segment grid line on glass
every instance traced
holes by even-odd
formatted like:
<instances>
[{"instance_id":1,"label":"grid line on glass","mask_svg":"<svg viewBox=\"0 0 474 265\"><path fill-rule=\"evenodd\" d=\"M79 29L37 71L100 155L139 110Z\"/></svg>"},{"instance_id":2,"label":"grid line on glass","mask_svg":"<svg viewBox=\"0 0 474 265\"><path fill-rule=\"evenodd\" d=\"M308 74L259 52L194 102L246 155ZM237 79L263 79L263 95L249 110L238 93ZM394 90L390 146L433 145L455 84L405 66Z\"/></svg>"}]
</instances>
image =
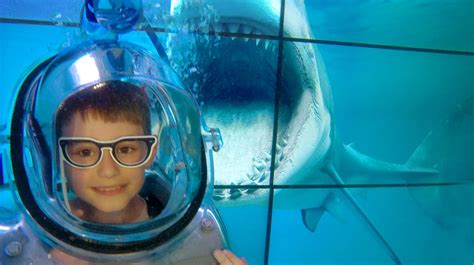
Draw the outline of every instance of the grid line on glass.
<instances>
[{"instance_id":1,"label":"grid line on glass","mask_svg":"<svg viewBox=\"0 0 474 265\"><path fill-rule=\"evenodd\" d=\"M445 54L467 56L474 56L474 51L464 51L440 49L423 48L406 46L388 45L359 42L351 42L322 39L309 39L289 37L268 35L258 35L250 33L249 34L225 32L205 32L197 30L188 32L191 34L197 34L213 36L226 37L261 39L274 40L278 41L282 40L290 42L299 42L306 43L323 44L337 46L342 46L357 47L379 49L427 53L440 54ZM60 22L37 20L20 19L4 18L0 18L0 23L35 25L55 26L64 27L80 27L80 24L75 22ZM176 33L178 30L156 27L147 27L146 29L142 29L138 31L168 33Z\"/></svg>"},{"instance_id":2,"label":"grid line on glass","mask_svg":"<svg viewBox=\"0 0 474 265\"><path fill-rule=\"evenodd\" d=\"M22 19L2 18L0 16L0 24L4 23L5 24L14 24L35 25L51 26L68 27L75 27L79 28L81 24L74 22L62 22L38 20Z\"/></svg>"},{"instance_id":3,"label":"grid line on glass","mask_svg":"<svg viewBox=\"0 0 474 265\"><path fill-rule=\"evenodd\" d=\"M449 186L465 185L473 182L458 182L431 183L403 183L381 184L345 184L341 185L337 184L305 184L283 185L278 185L273 184L269 185L215 185L213 189L232 189L236 188L247 189L307 189L312 189L343 188L399 188L408 187L406 188L415 187L426 187Z\"/></svg>"},{"instance_id":4,"label":"grid line on glass","mask_svg":"<svg viewBox=\"0 0 474 265\"><path fill-rule=\"evenodd\" d=\"M274 181L276 152L278 131L279 111L279 107L281 91L282 73L283 54L284 40L283 36L284 32L284 24L285 4L285 0L281 0L280 9L280 18L279 25L278 42L277 65L276 73L275 94L274 120L273 129L272 143L271 158L270 175L269 182L269 199L267 219L266 235L265 244L264 265L269 265L270 251L271 234L273 210L274 188Z\"/></svg>"}]
</instances>

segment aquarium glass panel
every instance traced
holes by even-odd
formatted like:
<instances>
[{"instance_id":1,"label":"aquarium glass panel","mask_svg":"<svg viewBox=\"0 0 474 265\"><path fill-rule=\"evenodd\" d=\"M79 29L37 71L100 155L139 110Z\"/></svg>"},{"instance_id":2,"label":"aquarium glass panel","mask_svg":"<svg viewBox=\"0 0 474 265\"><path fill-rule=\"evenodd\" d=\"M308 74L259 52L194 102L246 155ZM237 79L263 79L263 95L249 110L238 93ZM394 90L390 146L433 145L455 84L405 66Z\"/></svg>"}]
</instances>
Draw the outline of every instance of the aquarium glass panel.
<instances>
[{"instance_id":1,"label":"aquarium glass panel","mask_svg":"<svg viewBox=\"0 0 474 265\"><path fill-rule=\"evenodd\" d=\"M265 194L258 205L236 205L232 207L220 207L220 201L216 200L219 212L227 229L227 233L231 249L239 256L245 256L249 264L264 264L266 240L266 232L268 220L268 208L269 202L268 189L246 189L246 193L249 195L254 194ZM227 193L231 194L233 189L218 189L220 188L214 190L215 194Z\"/></svg>"},{"instance_id":2,"label":"aquarium glass panel","mask_svg":"<svg viewBox=\"0 0 474 265\"><path fill-rule=\"evenodd\" d=\"M280 96L275 183L279 184L287 178L291 178L293 184L375 184L450 183L472 180L472 167L466 157L474 156L472 136L474 132L472 113L474 78L472 71L474 64L474 56L328 45L296 42L284 42L282 59L282 80L280 88ZM344 154L331 161L342 178L342 183L327 178L325 162L330 153ZM364 171L367 166L377 170L375 174ZM307 55L300 61L299 53Z\"/></svg>"},{"instance_id":3,"label":"aquarium glass panel","mask_svg":"<svg viewBox=\"0 0 474 265\"><path fill-rule=\"evenodd\" d=\"M23 20L29 20L38 21L62 24L65 23L79 23L80 19L81 10L84 0L68 0L70 1L52 0L37 1L35 0L6 0L0 2L0 19L8 21L8 19Z\"/></svg>"},{"instance_id":4,"label":"aquarium glass panel","mask_svg":"<svg viewBox=\"0 0 474 265\"><path fill-rule=\"evenodd\" d=\"M472 247L474 207L461 202L466 199L472 199L474 187L472 183L463 185L404 188L351 188L346 190L351 199L339 189L295 189L275 190L270 249L270 264L395 264L395 259L404 264L465 264L473 261ZM374 227L378 232L374 233Z\"/></svg>"},{"instance_id":5,"label":"aquarium glass panel","mask_svg":"<svg viewBox=\"0 0 474 265\"><path fill-rule=\"evenodd\" d=\"M0 127L7 122L12 107L11 102L14 98L17 87L29 71L41 62L63 49L70 46L75 38L77 38L76 29L72 28L53 26L28 25L20 24L0 23L0 79L2 80L0 92Z\"/></svg>"},{"instance_id":6,"label":"aquarium glass panel","mask_svg":"<svg viewBox=\"0 0 474 265\"><path fill-rule=\"evenodd\" d=\"M370 1L360 0L342 1L320 0L286 1L285 28L289 28L296 21L292 16L297 10L307 14L310 27L313 34L309 36L302 31L285 31L285 36L295 38L314 39L322 41L331 41L344 43L410 47L416 48L468 52L474 52L474 45L472 38L474 31L473 17L474 13L473 2L469 0L449 1L442 0L392 1Z\"/></svg>"}]
</instances>

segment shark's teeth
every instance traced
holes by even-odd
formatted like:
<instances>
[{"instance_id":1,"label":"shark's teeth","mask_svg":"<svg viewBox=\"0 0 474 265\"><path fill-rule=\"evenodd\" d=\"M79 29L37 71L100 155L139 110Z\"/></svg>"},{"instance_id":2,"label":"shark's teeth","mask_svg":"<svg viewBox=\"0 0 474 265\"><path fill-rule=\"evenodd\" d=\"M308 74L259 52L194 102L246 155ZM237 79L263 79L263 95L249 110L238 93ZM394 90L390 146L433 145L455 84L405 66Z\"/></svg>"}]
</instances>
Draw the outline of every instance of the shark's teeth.
<instances>
[{"instance_id":1,"label":"shark's teeth","mask_svg":"<svg viewBox=\"0 0 474 265\"><path fill-rule=\"evenodd\" d=\"M247 35L263 35L264 33L260 30L251 26L243 24L233 23L216 23L208 26L208 33L214 33L218 41L221 39L221 35L218 33L242 34ZM267 51L275 52L276 49L275 44L272 40L267 40L259 38L251 37L238 36L230 35L230 39L233 40L239 39L248 42L250 39L255 40L255 45L263 48Z\"/></svg>"},{"instance_id":2,"label":"shark's teeth","mask_svg":"<svg viewBox=\"0 0 474 265\"><path fill-rule=\"evenodd\" d=\"M252 27L245 25L241 25L242 32L245 34L250 34L252 31Z\"/></svg>"},{"instance_id":3,"label":"shark's teeth","mask_svg":"<svg viewBox=\"0 0 474 265\"><path fill-rule=\"evenodd\" d=\"M230 200L238 199L240 197L247 194L252 194L259 190L259 189L234 188L230 189L218 189L214 190L213 198L215 201Z\"/></svg>"},{"instance_id":4,"label":"shark's teeth","mask_svg":"<svg viewBox=\"0 0 474 265\"><path fill-rule=\"evenodd\" d=\"M229 27L227 23L223 23L222 26L222 32L229 32Z\"/></svg>"},{"instance_id":5,"label":"shark's teeth","mask_svg":"<svg viewBox=\"0 0 474 265\"><path fill-rule=\"evenodd\" d=\"M261 170L265 168L266 167L266 163L255 161L253 165L255 165L253 166L259 170Z\"/></svg>"},{"instance_id":6,"label":"shark's teeth","mask_svg":"<svg viewBox=\"0 0 474 265\"><path fill-rule=\"evenodd\" d=\"M213 27L215 32L222 32L222 27L223 29L222 24L214 24Z\"/></svg>"},{"instance_id":7,"label":"shark's teeth","mask_svg":"<svg viewBox=\"0 0 474 265\"><path fill-rule=\"evenodd\" d=\"M242 195L241 191L237 188L232 188L232 190L231 188L229 192L230 194L230 198L231 200L234 199L241 197Z\"/></svg>"},{"instance_id":8,"label":"shark's teeth","mask_svg":"<svg viewBox=\"0 0 474 265\"><path fill-rule=\"evenodd\" d=\"M264 42L265 46L265 50L267 50L269 46L270 42L271 41L265 40Z\"/></svg>"},{"instance_id":9,"label":"shark's teeth","mask_svg":"<svg viewBox=\"0 0 474 265\"><path fill-rule=\"evenodd\" d=\"M228 192L227 190L221 189L214 189L214 191L213 196L214 200L218 201L223 200L228 197L229 197Z\"/></svg>"},{"instance_id":10,"label":"shark's teeth","mask_svg":"<svg viewBox=\"0 0 474 265\"><path fill-rule=\"evenodd\" d=\"M209 24L206 29L206 27L205 26L204 31L205 33L211 33L215 31L212 24ZM207 29L207 32L206 31Z\"/></svg>"},{"instance_id":11,"label":"shark's teeth","mask_svg":"<svg viewBox=\"0 0 474 265\"><path fill-rule=\"evenodd\" d=\"M255 176L260 175L260 171L261 172L258 168L254 167L253 168L253 173Z\"/></svg>"},{"instance_id":12,"label":"shark's teeth","mask_svg":"<svg viewBox=\"0 0 474 265\"><path fill-rule=\"evenodd\" d=\"M279 167L281 161L279 160L281 159L275 159L274 165L275 167L275 169Z\"/></svg>"},{"instance_id":13,"label":"shark's teeth","mask_svg":"<svg viewBox=\"0 0 474 265\"><path fill-rule=\"evenodd\" d=\"M280 144L276 144L276 151L277 153L281 153L282 151L282 146Z\"/></svg>"},{"instance_id":14,"label":"shark's teeth","mask_svg":"<svg viewBox=\"0 0 474 265\"><path fill-rule=\"evenodd\" d=\"M251 173L247 174L248 179L237 183L231 181L229 185L234 187L227 189L218 189L214 190L213 196L215 201L230 200L234 200L246 195L253 194L259 190L258 186L264 184L268 184L268 180L270 176L270 172L269 170L270 166L269 163L266 163L265 160L260 158L261 159L254 159L254 166ZM250 188L246 187L244 188L240 188L241 185L248 186L257 186L256 188Z\"/></svg>"},{"instance_id":15,"label":"shark's teeth","mask_svg":"<svg viewBox=\"0 0 474 265\"><path fill-rule=\"evenodd\" d=\"M209 25L209 31L221 32L238 33L248 34L259 35L263 35L262 31L258 29L248 25L236 23L214 23L216 24Z\"/></svg>"},{"instance_id":16,"label":"shark's teeth","mask_svg":"<svg viewBox=\"0 0 474 265\"><path fill-rule=\"evenodd\" d=\"M240 24L228 24L229 31L232 33L238 33L239 31Z\"/></svg>"},{"instance_id":17,"label":"shark's teeth","mask_svg":"<svg viewBox=\"0 0 474 265\"><path fill-rule=\"evenodd\" d=\"M253 181L254 180L256 180L257 176L255 174L247 173L247 178Z\"/></svg>"},{"instance_id":18,"label":"shark's teeth","mask_svg":"<svg viewBox=\"0 0 474 265\"><path fill-rule=\"evenodd\" d=\"M208 27L208 31L209 33L214 32L216 31L214 27L214 24L210 24L206 27Z\"/></svg>"},{"instance_id":19,"label":"shark's teeth","mask_svg":"<svg viewBox=\"0 0 474 265\"><path fill-rule=\"evenodd\" d=\"M253 158L253 165L251 173L247 173L248 180L239 184L248 185L252 185L256 182L257 185L268 184L268 180L270 177L270 169L271 155L268 153L262 153L259 158ZM284 162L285 158L285 148L288 144L288 135L283 135L278 141L276 145L275 151L274 170L275 170Z\"/></svg>"},{"instance_id":20,"label":"shark's teeth","mask_svg":"<svg viewBox=\"0 0 474 265\"><path fill-rule=\"evenodd\" d=\"M267 153L264 153L263 155L263 159L267 162L269 162L271 159L271 154Z\"/></svg>"},{"instance_id":21,"label":"shark's teeth","mask_svg":"<svg viewBox=\"0 0 474 265\"><path fill-rule=\"evenodd\" d=\"M239 185L257 185L259 184L254 181L248 180L243 182Z\"/></svg>"},{"instance_id":22,"label":"shark's teeth","mask_svg":"<svg viewBox=\"0 0 474 265\"><path fill-rule=\"evenodd\" d=\"M260 174L260 170L259 170L255 167L253 167L252 174L255 176L259 176Z\"/></svg>"},{"instance_id":23,"label":"shark's teeth","mask_svg":"<svg viewBox=\"0 0 474 265\"><path fill-rule=\"evenodd\" d=\"M258 189L248 189L247 192L249 194L255 193L257 190Z\"/></svg>"},{"instance_id":24,"label":"shark's teeth","mask_svg":"<svg viewBox=\"0 0 474 265\"><path fill-rule=\"evenodd\" d=\"M216 201L220 201L225 199L227 197L222 194L218 194L214 193L213 195L213 199Z\"/></svg>"},{"instance_id":25,"label":"shark's teeth","mask_svg":"<svg viewBox=\"0 0 474 265\"><path fill-rule=\"evenodd\" d=\"M263 182L268 179L269 179L270 173L269 171L265 171L264 174L262 174L258 180L261 184Z\"/></svg>"}]
</instances>

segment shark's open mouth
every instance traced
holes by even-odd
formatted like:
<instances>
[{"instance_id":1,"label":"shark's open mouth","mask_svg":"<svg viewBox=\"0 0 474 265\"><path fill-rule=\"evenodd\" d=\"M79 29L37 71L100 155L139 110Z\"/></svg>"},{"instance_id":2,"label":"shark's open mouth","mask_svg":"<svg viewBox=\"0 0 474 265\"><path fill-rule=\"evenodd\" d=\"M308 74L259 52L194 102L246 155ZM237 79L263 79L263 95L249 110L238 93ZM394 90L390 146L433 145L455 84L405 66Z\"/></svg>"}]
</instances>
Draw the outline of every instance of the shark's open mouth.
<instances>
[{"instance_id":1,"label":"shark's open mouth","mask_svg":"<svg viewBox=\"0 0 474 265\"><path fill-rule=\"evenodd\" d=\"M304 57L314 55L311 45L290 43L285 43L281 60L282 68L278 100L276 98L278 54L278 40L274 37L278 27L277 20L273 19L275 24L262 23L251 19L238 17L220 17L214 21L189 17L182 19L186 24L182 27L198 33L172 36L168 42L168 49L173 68L180 74L186 86L190 87L201 106L205 120L212 127L220 127L225 145L215 156L215 185L244 185L256 187L269 184L274 126L274 118L279 119L274 162L274 183L287 184L288 181L298 182L294 175L300 173L302 167L318 148L322 138L327 137L327 133L321 137L322 120L328 117L322 117L323 100L319 91L319 80L315 70L314 59ZM266 189L237 188L215 190L215 200L220 201L232 200L251 194L256 196L266 192ZM279 107L278 115L275 115L275 103L276 99ZM318 161L322 158L315 156L313 161ZM325 151L329 143L323 145Z\"/></svg>"},{"instance_id":2,"label":"shark's open mouth","mask_svg":"<svg viewBox=\"0 0 474 265\"><path fill-rule=\"evenodd\" d=\"M177 73L183 73L183 80L186 85L191 88L202 108L205 119L208 124L220 128L224 139L224 148L215 156L216 184L227 185L263 185L268 184L271 158L271 140L273 136L273 128L277 58L277 41L249 37L239 38L200 34L196 34L190 41L185 43L173 42L173 46L168 46L172 51L179 52L186 51L190 53L181 57L189 59L187 63L175 60L177 53L171 56L174 69L179 69ZM211 31L250 34L262 34L261 28L240 23L214 23L209 27ZM237 194L234 190L232 194L227 190L220 190L216 194L216 199L228 198ZM276 161L280 161L284 152L285 140L277 148ZM229 161L234 161L232 168L228 167Z\"/></svg>"}]
</instances>

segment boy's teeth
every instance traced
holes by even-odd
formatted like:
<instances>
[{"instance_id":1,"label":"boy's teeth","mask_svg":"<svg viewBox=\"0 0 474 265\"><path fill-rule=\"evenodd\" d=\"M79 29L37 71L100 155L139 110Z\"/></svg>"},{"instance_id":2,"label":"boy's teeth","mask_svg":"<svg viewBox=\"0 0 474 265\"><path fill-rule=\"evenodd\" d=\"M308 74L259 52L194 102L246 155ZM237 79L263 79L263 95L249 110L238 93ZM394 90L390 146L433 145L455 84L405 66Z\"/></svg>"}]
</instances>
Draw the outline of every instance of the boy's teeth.
<instances>
[{"instance_id":1,"label":"boy's teeth","mask_svg":"<svg viewBox=\"0 0 474 265\"><path fill-rule=\"evenodd\" d=\"M98 190L103 191L112 191L120 189L122 186L117 186L115 187L97 187Z\"/></svg>"}]
</instances>

